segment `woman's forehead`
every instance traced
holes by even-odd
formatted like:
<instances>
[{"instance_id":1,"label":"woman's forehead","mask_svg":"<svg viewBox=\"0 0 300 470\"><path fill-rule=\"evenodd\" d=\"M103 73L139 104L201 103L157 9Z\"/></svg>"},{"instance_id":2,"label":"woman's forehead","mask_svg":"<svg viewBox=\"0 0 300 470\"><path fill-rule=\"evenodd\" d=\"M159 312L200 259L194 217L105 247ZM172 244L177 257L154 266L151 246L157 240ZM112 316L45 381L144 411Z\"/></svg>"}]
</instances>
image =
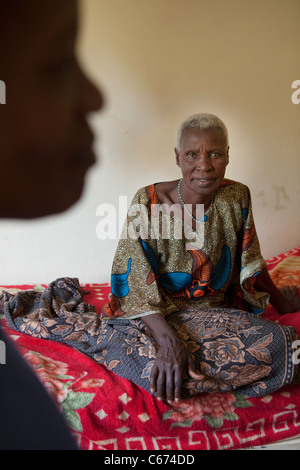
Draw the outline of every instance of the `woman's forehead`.
<instances>
[{"instance_id":1,"label":"woman's forehead","mask_svg":"<svg viewBox=\"0 0 300 470\"><path fill-rule=\"evenodd\" d=\"M188 128L183 131L181 142L181 148L193 147L197 148L200 145L216 146L221 147L226 147L226 144L224 136L221 130L217 128L203 129Z\"/></svg>"}]
</instances>

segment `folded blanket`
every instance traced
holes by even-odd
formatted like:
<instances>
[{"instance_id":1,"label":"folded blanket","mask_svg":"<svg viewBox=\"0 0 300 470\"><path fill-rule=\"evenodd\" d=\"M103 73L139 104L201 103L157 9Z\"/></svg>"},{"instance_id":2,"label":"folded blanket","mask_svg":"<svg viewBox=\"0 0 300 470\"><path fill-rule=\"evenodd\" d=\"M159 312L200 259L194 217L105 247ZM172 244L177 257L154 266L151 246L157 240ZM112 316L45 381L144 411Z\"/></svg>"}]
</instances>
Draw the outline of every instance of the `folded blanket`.
<instances>
[{"instance_id":1,"label":"folded blanket","mask_svg":"<svg viewBox=\"0 0 300 470\"><path fill-rule=\"evenodd\" d=\"M0 296L0 304L4 313L8 326L15 330L22 332L35 338L46 339L50 339L67 344L92 357L97 347L98 332L101 324L101 320L94 306L90 305L85 302L83 297L85 293L81 288L78 279L66 278L61 278L51 283L43 292L31 291L21 291L14 295L3 290Z\"/></svg>"}]
</instances>

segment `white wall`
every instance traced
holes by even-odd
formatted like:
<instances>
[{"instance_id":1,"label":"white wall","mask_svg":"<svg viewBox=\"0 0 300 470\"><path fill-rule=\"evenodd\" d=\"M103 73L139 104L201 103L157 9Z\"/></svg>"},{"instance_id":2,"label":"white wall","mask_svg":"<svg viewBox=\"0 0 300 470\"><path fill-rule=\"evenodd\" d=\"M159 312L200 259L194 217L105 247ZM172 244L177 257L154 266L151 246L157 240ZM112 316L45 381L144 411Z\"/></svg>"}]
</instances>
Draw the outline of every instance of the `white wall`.
<instances>
[{"instance_id":1,"label":"white wall","mask_svg":"<svg viewBox=\"0 0 300 470\"><path fill-rule=\"evenodd\" d=\"M68 213L40 221L23 223L7 221L0 222L0 284L48 283L60 276L75 276L82 282L108 282L117 240L99 241L96 235L97 222L96 209L102 203L118 204L119 195L127 196L129 201L139 187L155 182L173 179L180 176L173 154L177 128L183 119L196 112L211 112L220 116L228 126L231 143L231 160L227 176L245 183L251 188L257 229L261 242L263 254L267 258L299 245L300 106L292 103L292 81L300 79L299 58L300 30L299 26L300 10L299 0L118 0L83 0L82 27L80 51L87 68L105 92L107 103L105 111L94 119L93 123L99 137L97 144L100 164L90 173L84 198Z\"/></svg>"}]
</instances>

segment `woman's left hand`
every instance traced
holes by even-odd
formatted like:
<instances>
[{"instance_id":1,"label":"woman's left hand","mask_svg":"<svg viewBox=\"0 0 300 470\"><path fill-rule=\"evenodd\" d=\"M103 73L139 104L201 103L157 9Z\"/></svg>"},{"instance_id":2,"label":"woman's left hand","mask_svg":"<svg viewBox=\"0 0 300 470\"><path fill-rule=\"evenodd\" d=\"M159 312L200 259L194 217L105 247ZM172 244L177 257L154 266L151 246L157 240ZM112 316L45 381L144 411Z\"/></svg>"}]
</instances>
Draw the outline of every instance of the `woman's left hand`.
<instances>
[{"instance_id":1,"label":"woman's left hand","mask_svg":"<svg viewBox=\"0 0 300 470\"><path fill-rule=\"evenodd\" d=\"M295 285L292 289L289 285L279 289L280 291L287 300L288 301L290 306L289 313L294 313L298 311L300 311L300 298L298 294L298 290L296 286Z\"/></svg>"},{"instance_id":2,"label":"woman's left hand","mask_svg":"<svg viewBox=\"0 0 300 470\"><path fill-rule=\"evenodd\" d=\"M255 289L261 292L265 292L270 294L270 302L280 315L300 311L300 299L298 295L298 290L296 286L292 287L286 286L282 288L279 288L276 286L271 278L267 268L264 268L260 274L256 276L255 285Z\"/></svg>"}]
</instances>

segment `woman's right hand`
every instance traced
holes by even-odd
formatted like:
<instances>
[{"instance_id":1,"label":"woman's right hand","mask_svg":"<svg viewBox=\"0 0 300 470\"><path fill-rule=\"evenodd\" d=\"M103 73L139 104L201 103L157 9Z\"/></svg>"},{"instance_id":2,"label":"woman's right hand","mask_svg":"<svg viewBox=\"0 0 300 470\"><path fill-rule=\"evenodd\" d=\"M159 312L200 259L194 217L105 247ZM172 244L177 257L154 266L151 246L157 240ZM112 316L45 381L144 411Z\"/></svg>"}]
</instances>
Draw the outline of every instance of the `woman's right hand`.
<instances>
[{"instance_id":1,"label":"woman's right hand","mask_svg":"<svg viewBox=\"0 0 300 470\"><path fill-rule=\"evenodd\" d=\"M204 376L196 371L191 354L187 349L174 330L160 314L154 314L142 318L144 322L151 331L158 344L158 349L150 377L150 387L151 393L156 393L159 400L165 399L169 402L178 401L182 398L182 390L184 378L189 375L196 380L203 380Z\"/></svg>"},{"instance_id":2,"label":"woman's right hand","mask_svg":"<svg viewBox=\"0 0 300 470\"><path fill-rule=\"evenodd\" d=\"M150 379L150 385L151 393L157 393L157 397L159 400L166 399L169 403L173 401L179 401L182 396L182 391L183 381L187 374L196 379L199 380L203 379L203 375L197 373L194 367L193 360L190 354L182 342L178 339L174 337L172 338L169 337L164 339L158 350L155 362L152 368Z\"/></svg>"}]
</instances>

